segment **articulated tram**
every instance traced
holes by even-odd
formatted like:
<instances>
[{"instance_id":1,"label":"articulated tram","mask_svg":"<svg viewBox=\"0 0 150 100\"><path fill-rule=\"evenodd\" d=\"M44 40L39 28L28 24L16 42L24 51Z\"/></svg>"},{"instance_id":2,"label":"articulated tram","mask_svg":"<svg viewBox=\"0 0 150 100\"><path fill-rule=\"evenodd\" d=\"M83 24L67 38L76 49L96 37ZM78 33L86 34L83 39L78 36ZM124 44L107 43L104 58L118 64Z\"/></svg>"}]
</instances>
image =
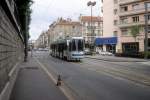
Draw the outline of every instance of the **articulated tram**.
<instances>
[{"instance_id":1,"label":"articulated tram","mask_svg":"<svg viewBox=\"0 0 150 100\"><path fill-rule=\"evenodd\" d=\"M61 39L57 41L55 41L55 42L51 44L51 55L55 57L58 57L62 59L67 59L68 61L72 60L76 60L80 61L84 56L84 41L83 37L71 37L73 38L65 39Z\"/></svg>"}]
</instances>

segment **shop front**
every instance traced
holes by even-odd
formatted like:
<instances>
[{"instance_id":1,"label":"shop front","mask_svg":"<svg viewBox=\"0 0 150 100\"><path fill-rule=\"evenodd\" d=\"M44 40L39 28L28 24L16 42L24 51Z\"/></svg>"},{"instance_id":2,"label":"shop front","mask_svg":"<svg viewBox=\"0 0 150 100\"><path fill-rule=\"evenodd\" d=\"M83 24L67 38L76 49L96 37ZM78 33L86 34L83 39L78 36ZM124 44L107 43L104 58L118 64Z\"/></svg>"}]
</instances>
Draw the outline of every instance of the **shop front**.
<instances>
[{"instance_id":1,"label":"shop front","mask_svg":"<svg viewBox=\"0 0 150 100\"><path fill-rule=\"evenodd\" d=\"M106 37L102 38L96 38L95 41L95 47L99 49L100 50L110 52L114 54L116 53L116 47L117 41L117 37Z\"/></svg>"}]
</instances>

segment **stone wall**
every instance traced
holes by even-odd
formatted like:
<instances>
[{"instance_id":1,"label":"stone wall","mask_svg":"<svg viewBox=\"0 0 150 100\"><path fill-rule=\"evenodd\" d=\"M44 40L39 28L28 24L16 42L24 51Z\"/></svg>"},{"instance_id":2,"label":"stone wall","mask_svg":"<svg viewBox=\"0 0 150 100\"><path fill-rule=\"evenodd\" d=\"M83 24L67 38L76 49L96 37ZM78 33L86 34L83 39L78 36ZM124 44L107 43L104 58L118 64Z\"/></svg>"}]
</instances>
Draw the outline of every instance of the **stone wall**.
<instances>
[{"instance_id":1,"label":"stone wall","mask_svg":"<svg viewBox=\"0 0 150 100\"><path fill-rule=\"evenodd\" d=\"M11 19L10 21L10 15L9 18L7 13L1 5L0 6L0 100L7 100L9 99L9 95L11 92L12 87L13 89L13 85L17 76L17 75L19 68L18 69L17 64L23 60L24 53L23 48L24 48L23 43L19 35L17 34L19 34L14 24L14 22L13 24Z\"/></svg>"}]
</instances>

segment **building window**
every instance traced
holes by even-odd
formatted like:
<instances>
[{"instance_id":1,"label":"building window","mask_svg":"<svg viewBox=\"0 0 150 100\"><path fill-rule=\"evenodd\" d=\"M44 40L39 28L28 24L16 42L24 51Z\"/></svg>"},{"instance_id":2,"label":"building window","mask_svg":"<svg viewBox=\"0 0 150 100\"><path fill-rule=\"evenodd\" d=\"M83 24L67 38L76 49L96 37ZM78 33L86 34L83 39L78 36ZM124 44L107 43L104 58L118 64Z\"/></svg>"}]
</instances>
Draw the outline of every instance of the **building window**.
<instances>
[{"instance_id":1,"label":"building window","mask_svg":"<svg viewBox=\"0 0 150 100\"><path fill-rule=\"evenodd\" d=\"M85 26L85 22L83 22L83 26Z\"/></svg>"},{"instance_id":2,"label":"building window","mask_svg":"<svg viewBox=\"0 0 150 100\"><path fill-rule=\"evenodd\" d=\"M100 22L98 22L98 28L100 26Z\"/></svg>"},{"instance_id":3,"label":"building window","mask_svg":"<svg viewBox=\"0 0 150 100\"><path fill-rule=\"evenodd\" d=\"M126 29L122 29L121 32L123 36L128 35L128 30Z\"/></svg>"},{"instance_id":4,"label":"building window","mask_svg":"<svg viewBox=\"0 0 150 100\"><path fill-rule=\"evenodd\" d=\"M147 3L147 7L150 8L150 3Z\"/></svg>"},{"instance_id":5,"label":"building window","mask_svg":"<svg viewBox=\"0 0 150 100\"><path fill-rule=\"evenodd\" d=\"M150 51L150 38L148 38L148 44L149 50L147 51Z\"/></svg>"},{"instance_id":6,"label":"building window","mask_svg":"<svg viewBox=\"0 0 150 100\"><path fill-rule=\"evenodd\" d=\"M135 22L139 22L139 16L134 16L136 17L132 17L134 23Z\"/></svg>"},{"instance_id":7,"label":"building window","mask_svg":"<svg viewBox=\"0 0 150 100\"><path fill-rule=\"evenodd\" d=\"M101 7L101 11L103 14L103 7Z\"/></svg>"},{"instance_id":8,"label":"building window","mask_svg":"<svg viewBox=\"0 0 150 100\"><path fill-rule=\"evenodd\" d=\"M88 26L90 26L90 22L88 22Z\"/></svg>"},{"instance_id":9,"label":"building window","mask_svg":"<svg viewBox=\"0 0 150 100\"><path fill-rule=\"evenodd\" d=\"M150 25L148 25L148 33L150 33Z\"/></svg>"},{"instance_id":10,"label":"building window","mask_svg":"<svg viewBox=\"0 0 150 100\"><path fill-rule=\"evenodd\" d=\"M114 0L114 4L117 4L118 2L118 0Z\"/></svg>"},{"instance_id":11,"label":"building window","mask_svg":"<svg viewBox=\"0 0 150 100\"><path fill-rule=\"evenodd\" d=\"M121 12L125 12L128 11L128 6L125 6L121 7Z\"/></svg>"},{"instance_id":12,"label":"building window","mask_svg":"<svg viewBox=\"0 0 150 100\"><path fill-rule=\"evenodd\" d=\"M140 8L139 5L140 4L133 4L132 6L133 10L136 10Z\"/></svg>"},{"instance_id":13,"label":"building window","mask_svg":"<svg viewBox=\"0 0 150 100\"><path fill-rule=\"evenodd\" d=\"M116 20L114 20L114 25L117 25L118 23L118 21Z\"/></svg>"},{"instance_id":14,"label":"building window","mask_svg":"<svg viewBox=\"0 0 150 100\"><path fill-rule=\"evenodd\" d=\"M117 9L114 9L114 13L116 16L117 12Z\"/></svg>"},{"instance_id":15,"label":"building window","mask_svg":"<svg viewBox=\"0 0 150 100\"><path fill-rule=\"evenodd\" d=\"M148 20L150 20L150 13L147 17Z\"/></svg>"},{"instance_id":16,"label":"building window","mask_svg":"<svg viewBox=\"0 0 150 100\"><path fill-rule=\"evenodd\" d=\"M118 31L114 31L113 34L113 36L118 36Z\"/></svg>"},{"instance_id":17,"label":"building window","mask_svg":"<svg viewBox=\"0 0 150 100\"><path fill-rule=\"evenodd\" d=\"M128 18L126 17L121 17L120 19L120 23L123 24L129 23L128 22Z\"/></svg>"}]
</instances>

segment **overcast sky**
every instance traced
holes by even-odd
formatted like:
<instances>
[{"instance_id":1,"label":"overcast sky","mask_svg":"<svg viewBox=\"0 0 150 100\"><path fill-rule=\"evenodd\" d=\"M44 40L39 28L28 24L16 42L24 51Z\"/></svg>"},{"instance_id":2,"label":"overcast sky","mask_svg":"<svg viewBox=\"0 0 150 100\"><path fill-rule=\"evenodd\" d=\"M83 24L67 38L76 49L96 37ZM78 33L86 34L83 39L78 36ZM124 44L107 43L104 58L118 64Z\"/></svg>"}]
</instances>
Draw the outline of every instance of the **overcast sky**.
<instances>
[{"instance_id":1,"label":"overcast sky","mask_svg":"<svg viewBox=\"0 0 150 100\"><path fill-rule=\"evenodd\" d=\"M34 2L34 3L31 8L32 8L32 18L30 28L30 34L31 38L30 39L36 40L38 38L42 31L46 31L47 30L49 25L54 21L56 21L58 17L68 18L72 18L74 20L78 20L78 16L79 18L80 14L85 15L90 15L90 7L87 7L87 3L89 0L33 0ZM96 1L97 3L95 7L93 7L93 15L98 16L99 16L102 14L100 13L101 9L101 5L100 1L102 0L91 0L92 1Z\"/></svg>"}]
</instances>

